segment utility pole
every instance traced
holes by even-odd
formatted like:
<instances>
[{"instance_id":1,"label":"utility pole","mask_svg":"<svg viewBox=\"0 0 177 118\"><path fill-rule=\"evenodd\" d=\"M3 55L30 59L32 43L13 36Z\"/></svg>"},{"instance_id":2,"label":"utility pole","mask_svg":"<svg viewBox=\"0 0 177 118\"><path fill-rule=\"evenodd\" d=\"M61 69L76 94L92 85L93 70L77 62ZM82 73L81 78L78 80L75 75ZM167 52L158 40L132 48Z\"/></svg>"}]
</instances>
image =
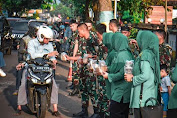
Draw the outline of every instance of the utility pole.
<instances>
[{"instance_id":1,"label":"utility pole","mask_svg":"<svg viewBox=\"0 0 177 118\"><path fill-rule=\"evenodd\" d=\"M121 0L111 0L114 1L114 19L117 19L117 2Z\"/></svg>"},{"instance_id":2,"label":"utility pole","mask_svg":"<svg viewBox=\"0 0 177 118\"><path fill-rule=\"evenodd\" d=\"M114 19L117 19L117 0L115 0L114 5Z\"/></svg>"}]
</instances>

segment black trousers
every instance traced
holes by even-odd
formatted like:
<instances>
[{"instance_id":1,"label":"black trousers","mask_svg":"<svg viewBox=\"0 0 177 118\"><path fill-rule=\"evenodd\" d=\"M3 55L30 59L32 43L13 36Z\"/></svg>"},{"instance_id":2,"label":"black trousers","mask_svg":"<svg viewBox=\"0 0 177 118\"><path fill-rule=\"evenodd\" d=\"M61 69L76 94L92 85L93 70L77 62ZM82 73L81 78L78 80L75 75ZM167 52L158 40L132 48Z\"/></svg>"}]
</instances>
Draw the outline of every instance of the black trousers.
<instances>
[{"instance_id":1,"label":"black trousers","mask_svg":"<svg viewBox=\"0 0 177 118\"><path fill-rule=\"evenodd\" d=\"M129 110L129 103L123 103L123 101L122 99L120 103L115 101L111 100L110 109L110 118L128 118Z\"/></svg>"},{"instance_id":2,"label":"black trousers","mask_svg":"<svg viewBox=\"0 0 177 118\"><path fill-rule=\"evenodd\" d=\"M167 118L177 118L177 109L168 109L167 114Z\"/></svg>"},{"instance_id":3,"label":"black trousers","mask_svg":"<svg viewBox=\"0 0 177 118\"><path fill-rule=\"evenodd\" d=\"M134 108L134 118L142 118L141 113L139 108Z\"/></svg>"}]
</instances>

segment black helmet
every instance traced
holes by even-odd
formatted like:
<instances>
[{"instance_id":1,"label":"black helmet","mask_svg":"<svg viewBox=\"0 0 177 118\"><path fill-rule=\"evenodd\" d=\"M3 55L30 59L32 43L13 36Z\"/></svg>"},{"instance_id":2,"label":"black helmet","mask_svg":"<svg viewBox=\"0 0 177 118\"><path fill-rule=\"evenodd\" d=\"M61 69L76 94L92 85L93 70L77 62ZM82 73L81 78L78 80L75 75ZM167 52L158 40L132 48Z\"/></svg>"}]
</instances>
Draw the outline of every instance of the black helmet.
<instances>
[{"instance_id":1,"label":"black helmet","mask_svg":"<svg viewBox=\"0 0 177 118\"><path fill-rule=\"evenodd\" d=\"M29 27L28 34L30 37L36 37L36 33L38 30L40 26L40 23L36 21L29 21L28 24L28 29Z\"/></svg>"}]
</instances>

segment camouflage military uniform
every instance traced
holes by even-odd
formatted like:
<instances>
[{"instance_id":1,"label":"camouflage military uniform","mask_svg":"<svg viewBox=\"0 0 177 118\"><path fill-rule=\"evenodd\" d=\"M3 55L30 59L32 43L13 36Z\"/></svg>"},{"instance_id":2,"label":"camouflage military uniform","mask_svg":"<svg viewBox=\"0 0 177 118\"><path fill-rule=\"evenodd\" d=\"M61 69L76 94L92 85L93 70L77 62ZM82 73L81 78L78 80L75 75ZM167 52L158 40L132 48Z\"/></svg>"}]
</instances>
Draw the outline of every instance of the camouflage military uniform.
<instances>
[{"instance_id":1,"label":"camouflage military uniform","mask_svg":"<svg viewBox=\"0 0 177 118\"><path fill-rule=\"evenodd\" d=\"M78 42L79 36L77 30L75 33L74 31L72 35L67 41L69 42L70 46L69 51L68 52L69 56L73 56L73 52L75 45L76 42ZM78 84L79 78L78 66L76 61L75 60L72 64L72 82L75 82L75 84Z\"/></svg>"},{"instance_id":2,"label":"camouflage military uniform","mask_svg":"<svg viewBox=\"0 0 177 118\"><path fill-rule=\"evenodd\" d=\"M86 66L88 64L83 64L81 65L80 66L80 75L81 81L80 88L82 92L81 94L82 98L82 105L88 105L89 98L89 96L92 102L93 107L96 108L97 108L97 98L98 100L96 89L96 78L93 74L92 72L91 74ZM90 36L89 39L83 39L79 40L79 49L82 53L81 57L83 57L85 53L86 54L96 55L96 50L95 52L94 46L97 45L95 40L97 40L97 37L93 34L95 33L90 32Z\"/></svg>"},{"instance_id":3,"label":"camouflage military uniform","mask_svg":"<svg viewBox=\"0 0 177 118\"><path fill-rule=\"evenodd\" d=\"M66 41L69 43L70 47L68 53L70 56L73 56L73 52L75 44L75 41L79 39L78 31L74 31L76 32L73 32L72 36Z\"/></svg>"},{"instance_id":4,"label":"camouflage military uniform","mask_svg":"<svg viewBox=\"0 0 177 118\"><path fill-rule=\"evenodd\" d=\"M106 93L106 83L104 78L102 77L104 76L97 76L98 82L98 105L99 111L100 113L104 113L105 115L105 117L109 117L109 109L108 111L109 104L109 100ZM106 56L108 52L108 50L106 46L104 44L100 43L99 46L98 55L98 59L101 60L106 60Z\"/></svg>"},{"instance_id":5,"label":"camouflage military uniform","mask_svg":"<svg viewBox=\"0 0 177 118\"><path fill-rule=\"evenodd\" d=\"M134 58L136 58L139 54L140 51L139 48L135 43L131 44L130 43L131 39L128 40L129 43L128 44L130 48L132 53L133 53Z\"/></svg>"},{"instance_id":6,"label":"camouflage military uniform","mask_svg":"<svg viewBox=\"0 0 177 118\"><path fill-rule=\"evenodd\" d=\"M82 105L86 107L88 107L88 103L89 99L88 92L86 86L86 82L87 76L86 78L85 72L84 70L86 69L86 65L82 63L79 62L82 60L78 60L77 63L78 67L77 72L80 73L79 78L80 78L79 81L79 88L81 92ZM82 56L82 58L85 53L86 55L86 40L84 38L80 38L78 41L78 47L77 56Z\"/></svg>"},{"instance_id":7,"label":"camouflage military uniform","mask_svg":"<svg viewBox=\"0 0 177 118\"><path fill-rule=\"evenodd\" d=\"M163 43L159 45L159 53L160 61L160 65L165 64L167 65L167 71L170 75L170 66L172 54L172 49L170 45Z\"/></svg>"}]
</instances>

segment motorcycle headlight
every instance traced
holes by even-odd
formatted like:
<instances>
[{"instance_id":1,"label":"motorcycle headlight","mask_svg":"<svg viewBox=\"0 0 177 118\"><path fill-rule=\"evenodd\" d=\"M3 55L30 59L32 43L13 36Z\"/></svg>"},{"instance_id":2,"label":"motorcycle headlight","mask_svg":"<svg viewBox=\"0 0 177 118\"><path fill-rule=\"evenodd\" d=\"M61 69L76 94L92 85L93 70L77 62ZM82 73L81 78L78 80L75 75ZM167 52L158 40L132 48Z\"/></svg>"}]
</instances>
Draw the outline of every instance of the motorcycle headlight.
<instances>
[{"instance_id":1,"label":"motorcycle headlight","mask_svg":"<svg viewBox=\"0 0 177 118\"><path fill-rule=\"evenodd\" d=\"M33 78L30 80L34 83L37 83L39 81L37 79Z\"/></svg>"},{"instance_id":2,"label":"motorcycle headlight","mask_svg":"<svg viewBox=\"0 0 177 118\"><path fill-rule=\"evenodd\" d=\"M50 78L46 80L46 84L52 83L51 82L51 80L53 79Z\"/></svg>"},{"instance_id":3,"label":"motorcycle headlight","mask_svg":"<svg viewBox=\"0 0 177 118\"><path fill-rule=\"evenodd\" d=\"M15 34L12 34L11 37L14 38L15 38Z\"/></svg>"},{"instance_id":4,"label":"motorcycle headlight","mask_svg":"<svg viewBox=\"0 0 177 118\"><path fill-rule=\"evenodd\" d=\"M49 74L43 79L46 80L52 77L53 76L53 72L51 71L50 70L50 74Z\"/></svg>"}]
</instances>

